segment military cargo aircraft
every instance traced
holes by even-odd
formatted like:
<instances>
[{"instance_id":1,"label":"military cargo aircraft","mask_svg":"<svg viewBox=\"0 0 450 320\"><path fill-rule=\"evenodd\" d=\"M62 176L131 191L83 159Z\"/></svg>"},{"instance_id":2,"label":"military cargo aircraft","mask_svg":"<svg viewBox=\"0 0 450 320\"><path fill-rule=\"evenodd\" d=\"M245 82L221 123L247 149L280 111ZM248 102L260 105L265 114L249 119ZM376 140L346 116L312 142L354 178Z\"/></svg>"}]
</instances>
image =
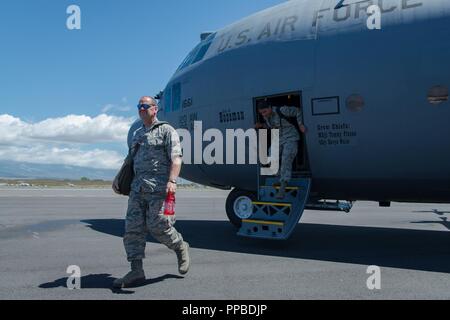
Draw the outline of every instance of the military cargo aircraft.
<instances>
[{"instance_id":1,"label":"military cargo aircraft","mask_svg":"<svg viewBox=\"0 0 450 320\"><path fill-rule=\"evenodd\" d=\"M301 109L304 123L308 130L299 143L299 153L294 168L295 174L286 199L282 201L274 199L273 178L261 177L258 165L184 164L181 177L208 186L233 190L227 200L227 215L242 236L273 239L287 239L297 224L305 208L350 210L353 201L366 200L379 202L381 206L389 206L391 202L450 202L450 103L448 96L450 81L450 0L298 0L287 2L257 13L215 32L202 33L201 41L187 56L160 95L160 117L178 128L193 131L195 121L202 121L203 129L216 128L223 132L227 129L250 129L259 120L256 105L262 98L274 106L288 106ZM380 14L380 29L368 28L368 7L377 6ZM130 136L140 123L135 123L130 132Z\"/></svg>"}]
</instances>

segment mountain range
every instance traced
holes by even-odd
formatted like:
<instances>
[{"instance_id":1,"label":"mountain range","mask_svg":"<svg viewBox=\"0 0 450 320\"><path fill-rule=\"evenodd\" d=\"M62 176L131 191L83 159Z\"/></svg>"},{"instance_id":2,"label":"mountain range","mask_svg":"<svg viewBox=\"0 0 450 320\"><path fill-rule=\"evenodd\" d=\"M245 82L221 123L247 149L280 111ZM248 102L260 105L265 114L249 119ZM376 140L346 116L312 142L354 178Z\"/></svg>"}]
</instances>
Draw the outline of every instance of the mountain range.
<instances>
[{"instance_id":1,"label":"mountain range","mask_svg":"<svg viewBox=\"0 0 450 320\"><path fill-rule=\"evenodd\" d=\"M115 176L118 170L98 169L65 165L53 164L37 164L9 161L0 161L0 178L9 179L65 179L78 180L84 177L93 180L112 180Z\"/></svg>"}]
</instances>

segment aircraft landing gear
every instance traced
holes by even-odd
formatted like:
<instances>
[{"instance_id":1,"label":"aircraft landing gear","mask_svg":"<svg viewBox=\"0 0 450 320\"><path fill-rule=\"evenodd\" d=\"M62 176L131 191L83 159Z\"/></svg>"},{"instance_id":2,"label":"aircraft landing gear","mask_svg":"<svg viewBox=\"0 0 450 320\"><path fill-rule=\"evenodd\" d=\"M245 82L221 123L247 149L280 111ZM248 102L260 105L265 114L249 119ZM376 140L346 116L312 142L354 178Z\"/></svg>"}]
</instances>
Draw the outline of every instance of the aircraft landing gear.
<instances>
[{"instance_id":1,"label":"aircraft landing gear","mask_svg":"<svg viewBox=\"0 0 450 320\"><path fill-rule=\"evenodd\" d=\"M256 193L248 191L237 189L233 189L229 195L226 201L226 213L230 221L235 227L240 228L242 224L242 219L248 219L252 214L253 207L252 202L257 200Z\"/></svg>"}]
</instances>

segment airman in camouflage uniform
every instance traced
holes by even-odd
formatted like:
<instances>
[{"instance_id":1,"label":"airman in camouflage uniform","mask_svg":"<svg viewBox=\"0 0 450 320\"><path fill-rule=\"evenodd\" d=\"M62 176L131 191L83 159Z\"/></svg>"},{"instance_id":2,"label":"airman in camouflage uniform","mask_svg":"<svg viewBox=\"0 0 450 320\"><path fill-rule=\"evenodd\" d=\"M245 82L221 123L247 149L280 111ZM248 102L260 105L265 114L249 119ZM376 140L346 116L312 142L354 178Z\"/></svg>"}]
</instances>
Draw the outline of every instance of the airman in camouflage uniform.
<instances>
[{"instance_id":1,"label":"airman in camouflage uniform","mask_svg":"<svg viewBox=\"0 0 450 320\"><path fill-rule=\"evenodd\" d=\"M157 240L177 253L180 274L186 274L189 268L188 242L183 241L182 235L174 228L175 216L165 216L161 210L168 191L175 192L176 182L181 166L182 151L179 137L175 129L168 124L160 122L156 117L157 108L156 101L149 97L143 97L139 105L141 117L144 121L144 125L134 132L130 154L134 154L134 169L135 175L131 187L125 226L124 244L128 260L131 264L132 271L123 278L114 282L115 287L128 287L143 281L145 277L142 265L142 261L145 257L146 237L148 232ZM154 114L152 119L146 119L146 112ZM174 163L179 163L179 168L174 168Z\"/></svg>"},{"instance_id":2,"label":"airman in camouflage uniform","mask_svg":"<svg viewBox=\"0 0 450 320\"><path fill-rule=\"evenodd\" d=\"M276 110L277 107L272 107L265 101L261 101L258 106L258 110L264 118L265 124L257 123L257 128L276 129L280 130L279 142L281 158L280 179L280 183L276 185L280 187L276 197L280 199L284 198L286 189L292 177L292 169L293 163L298 153L298 143L300 139L300 134L295 126L286 119L282 117L280 117ZM296 118L300 129L304 134L307 130L302 123L302 116L300 108L284 106L279 108L279 110L285 117L292 118Z\"/></svg>"}]
</instances>

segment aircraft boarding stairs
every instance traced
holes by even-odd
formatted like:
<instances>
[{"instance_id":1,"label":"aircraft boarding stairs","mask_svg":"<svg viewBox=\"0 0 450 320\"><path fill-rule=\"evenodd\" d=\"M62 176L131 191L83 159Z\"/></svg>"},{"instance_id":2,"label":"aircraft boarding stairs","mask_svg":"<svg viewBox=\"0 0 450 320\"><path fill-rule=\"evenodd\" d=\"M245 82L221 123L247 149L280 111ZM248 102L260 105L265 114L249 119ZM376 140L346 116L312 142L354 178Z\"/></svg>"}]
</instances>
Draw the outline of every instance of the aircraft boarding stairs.
<instances>
[{"instance_id":1,"label":"aircraft boarding stairs","mask_svg":"<svg viewBox=\"0 0 450 320\"><path fill-rule=\"evenodd\" d=\"M284 199L276 199L275 196L279 188L273 186L280 179L276 177L270 178L262 179L263 182L258 191L258 201L253 202L253 214L247 219L242 220L242 225L238 233L239 236L255 238L279 240L284 240L288 239L297 225L304 211L309 198L311 183L311 178L293 178L290 182L289 186L286 190L286 194Z\"/></svg>"}]
</instances>

